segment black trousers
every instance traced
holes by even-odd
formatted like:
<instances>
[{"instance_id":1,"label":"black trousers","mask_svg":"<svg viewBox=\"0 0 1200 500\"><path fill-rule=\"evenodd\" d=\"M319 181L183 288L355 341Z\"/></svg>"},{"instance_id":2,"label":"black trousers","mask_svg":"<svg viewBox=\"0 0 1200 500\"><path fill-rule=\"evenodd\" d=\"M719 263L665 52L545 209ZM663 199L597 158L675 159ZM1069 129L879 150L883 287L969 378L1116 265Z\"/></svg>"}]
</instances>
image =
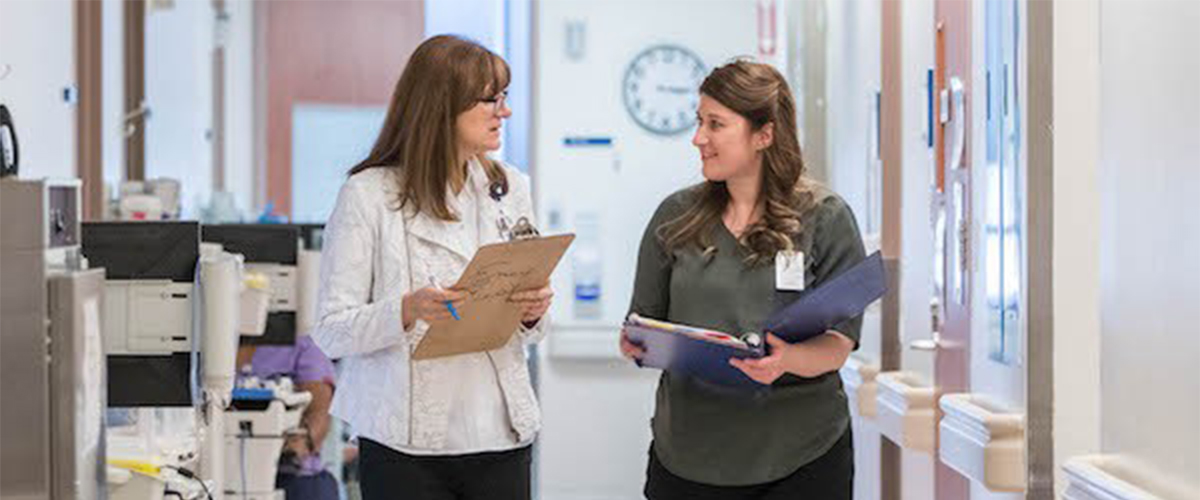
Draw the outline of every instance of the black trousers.
<instances>
[{"instance_id":1,"label":"black trousers","mask_svg":"<svg viewBox=\"0 0 1200 500\"><path fill-rule=\"evenodd\" d=\"M289 474L276 474L276 487L284 489L286 500L336 500L340 499L339 490L339 484L330 472L322 470L319 474L308 476L301 476ZM237 495L225 495L229 498L235 498Z\"/></svg>"},{"instance_id":2,"label":"black trousers","mask_svg":"<svg viewBox=\"0 0 1200 500\"><path fill-rule=\"evenodd\" d=\"M529 500L531 496L531 446L509 451L449 456L418 456L405 454L368 439L359 437L359 469L360 489L363 500Z\"/></svg>"},{"instance_id":3,"label":"black trousers","mask_svg":"<svg viewBox=\"0 0 1200 500\"><path fill-rule=\"evenodd\" d=\"M844 434L832 448L818 459L803 466L793 473L781 479L764 484L734 487L708 485L687 480L671 473L660 463L651 445L644 495L651 500L699 500L710 499L733 500L851 500L853 495L854 459L851 430L847 429Z\"/></svg>"}]
</instances>

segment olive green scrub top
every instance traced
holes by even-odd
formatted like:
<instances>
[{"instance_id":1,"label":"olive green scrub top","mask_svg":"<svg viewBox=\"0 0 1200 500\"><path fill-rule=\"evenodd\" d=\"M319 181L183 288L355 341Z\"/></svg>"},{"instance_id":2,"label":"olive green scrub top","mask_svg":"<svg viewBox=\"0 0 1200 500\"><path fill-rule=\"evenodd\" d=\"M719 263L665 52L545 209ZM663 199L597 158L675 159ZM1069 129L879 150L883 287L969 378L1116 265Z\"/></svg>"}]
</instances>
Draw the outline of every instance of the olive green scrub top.
<instances>
[{"instance_id":1,"label":"olive green scrub top","mask_svg":"<svg viewBox=\"0 0 1200 500\"><path fill-rule=\"evenodd\" d=\"M787 476L826 453L849 428L849 412L841 381L837 371L809 379L786 373L770 386L758 391L730 390L664 371L660 377L652 426L654 453L670 472L690 481L719 486L740 486L767 483ZM719 220L711 230L710 240L715 249L706 255L694 245L668 253L658 235L658 227L682 215L695 199L696 186L676 192L661 203L642 238L630 311L643 316L732 333L759 332L770 314L797 299L803 292L775 290L775 258L753 266L744 263L748 252ZM795 249L804 252L805 290L810 290L865 259L862 241L854 216L845 201L827 189L818 186L814 191L816 205L801 219L802 229L794 239ZM862 321L861 316L837 325L835 330L858 343Z\"/></svg>"}]
</instances>

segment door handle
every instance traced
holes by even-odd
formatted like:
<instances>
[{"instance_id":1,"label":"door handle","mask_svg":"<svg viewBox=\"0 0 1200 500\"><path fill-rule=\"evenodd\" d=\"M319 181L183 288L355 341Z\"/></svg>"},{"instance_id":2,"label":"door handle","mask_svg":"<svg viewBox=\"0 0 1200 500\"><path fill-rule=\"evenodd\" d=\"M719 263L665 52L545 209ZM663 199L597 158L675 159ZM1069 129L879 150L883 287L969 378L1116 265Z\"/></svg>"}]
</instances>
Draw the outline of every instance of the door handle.
<instances>
[{"instance_id":1,"label":"door handle","mask_svg":"<svg viewBox=\"0 0 1200 500\"><path fill-rule=\"evenodd\" d=\"M950 163L947 170L955 170L962 167L963 163L966 141L965 104L965 87L963 82L958 76L949 78L948 93L944 98L949 107L951 126L952 126L949 141L949 155Z\"/></svg>"},{"instance_id":2,"label":"door handle","mask_svg":"<svg viewBox=\"0 0 1200 500\"><path fill-rule=\"evenodd\" d=\"M122 118L124 125L124 133L126 138L132 137L137 131L140 126L144 125L146 119L150 118L150 109L145 100L143 100L136 109L128 111Z\"/></svg>"},{"instance_id":3,"label":"door handle","mask_svg":"<svg viewBox=\"0 0 1200 500\"><path fill-rule=\"evenodd\" d=\"M931 299L930 308L932 331L931 337L926 339L918 339L910 341L908 345L909 348L916 351L933 352L937 350L941 347L941 343L940 332L942 327L941 320L942 312L939 299L935 297Z\"/></svg>"},{"instance_id":4,"label":"door handle","mask_svg":"<svg viewBox=\"0 0 1200 500\"><path fill-rule=\"evenodd\" d=\"M910 341L908 345L909 348L916 351L931 352L937 351L941 346L940 334L935 331L930 339L919 339Z\"/></svg>"}]
</instances>

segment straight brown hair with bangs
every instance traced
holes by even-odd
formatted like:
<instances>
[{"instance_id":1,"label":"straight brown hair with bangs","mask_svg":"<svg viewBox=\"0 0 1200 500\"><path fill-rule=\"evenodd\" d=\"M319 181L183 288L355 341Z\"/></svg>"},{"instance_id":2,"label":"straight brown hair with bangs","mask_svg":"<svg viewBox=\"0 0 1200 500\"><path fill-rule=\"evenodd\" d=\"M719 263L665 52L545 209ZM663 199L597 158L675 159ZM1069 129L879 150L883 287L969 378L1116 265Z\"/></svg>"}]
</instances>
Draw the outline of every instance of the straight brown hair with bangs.
<instances>
[{"instance_id":1,"label":"straight brown hair with bangs","mask_svg":"<svg viewBox=\"0 0 1200 500\"><path fill-rule=\"evenodd\" d=\"M348 171L351 176L372 168L395 169L399 189L398 210L410 205L419 213L427 213L441 220L458 221L458 216L447 206L447 192L450 185L461 186L466 179L465 163L470 158L459 158L456 117L475 106L482 99L496 95L505 90L510 82L510 68L503 59L478 43L452 35L439 35L427 39L414 51L397 82L380 133L367 157ZM479 158L491 183L506 183L507 179L500 164L481 154Z\"/></svg>"},{"instance_id":2,"label":"straight brown hair with bangs","mask_svg":"<svg viewBox=\"0 0 1200 500\"><path fill-rule=\"evenodd\" d=\"M700 93L713 99L748 120L754 132L773 122L773 141L763 152L763 168L758 202L763 208L762 217L747 228L739 238L740 245L749 251L745 262L756 265L771 261L779 251L796 249L794 238L802 237L801 217L806 216L815 206L814 184L806 178L798 136L794 98L784 77L770 65L743 60L738 60L715 69L701 84ZM694 187L696 200L681 216L661 226L657 234L669 250L690 246L698 247L708 254L715 248L709 238L714 223L720 225L731 196L725 182L706 181Z\"/></svg>"}]
</instances>

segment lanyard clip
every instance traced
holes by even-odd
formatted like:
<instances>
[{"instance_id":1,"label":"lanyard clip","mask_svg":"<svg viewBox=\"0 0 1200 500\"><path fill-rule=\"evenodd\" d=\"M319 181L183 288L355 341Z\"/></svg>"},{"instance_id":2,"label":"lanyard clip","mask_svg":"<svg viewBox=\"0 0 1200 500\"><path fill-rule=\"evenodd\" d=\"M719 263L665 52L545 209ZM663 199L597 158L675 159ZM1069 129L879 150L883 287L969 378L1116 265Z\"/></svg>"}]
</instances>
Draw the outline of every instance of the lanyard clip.
<instances>
[{"instance_id":1,"label":"lanyard clip","mask_svg":"<svg viewBox=\"0 0 1200 500\"><path fill-rule=\"evenodd\" d=\"M537 238L539 234L538 230L531 224L527 217L520 217L511 229L510 240L520 240Z\"/></svg>"},{"instance_id":2,"label":"lanyard clip","mask_svg":"<svg viewBox=\"0 0 1200 500\"><path fill-rule=\"evenodd\" d=\"M502 237L507 241L512 241L535 238L539 236L539 232L530 222L528 218L523 216L518 219L515 224L510 224L510 218L501 210L500 216L497 220L497 227Z\"/></svg>"}]
</instances>

